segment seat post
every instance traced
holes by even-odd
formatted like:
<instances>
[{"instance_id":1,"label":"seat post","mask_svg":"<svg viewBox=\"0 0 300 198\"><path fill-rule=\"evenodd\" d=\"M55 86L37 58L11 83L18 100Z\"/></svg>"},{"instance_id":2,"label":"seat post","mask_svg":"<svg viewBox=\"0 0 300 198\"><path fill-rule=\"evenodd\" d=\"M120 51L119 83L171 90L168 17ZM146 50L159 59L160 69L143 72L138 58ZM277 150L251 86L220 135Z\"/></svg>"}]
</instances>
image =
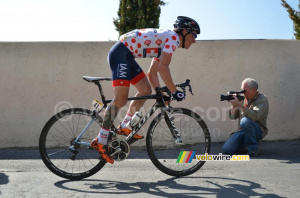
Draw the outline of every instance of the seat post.
<instances>
[{"instance_id":1,"label":"seat post","mask_svg":"<svg viewBox=\"0 0 300 198\"><path fill-rule=\"evenodd\" d=\"M101 84L100 85L99 81L95 81L97 82L94 82L98 87L102 101L104 105L104 107L108 107L107 106L108 101L106 101L103 91Z\"/></svg>"}]
</instances>

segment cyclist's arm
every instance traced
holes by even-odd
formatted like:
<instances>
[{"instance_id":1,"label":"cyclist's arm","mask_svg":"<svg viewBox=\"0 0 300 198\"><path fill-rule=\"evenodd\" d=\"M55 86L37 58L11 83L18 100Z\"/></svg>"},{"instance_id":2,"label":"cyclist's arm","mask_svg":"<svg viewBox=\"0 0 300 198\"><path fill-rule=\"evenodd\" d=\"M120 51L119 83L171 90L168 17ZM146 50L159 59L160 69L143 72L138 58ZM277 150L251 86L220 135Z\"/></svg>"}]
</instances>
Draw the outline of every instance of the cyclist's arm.
<instances>
[{"instance_id":1,"label":"cyclist's arm","mask_svg":"<svg viewBox=\"0 0 300 198\"><path fill-rule=\"evenodd\" d=\"M158 66L158 72L159 72L161 77L165 84L171 92L172 93L176 92L177 89L176 88L175 84L173 82L169 67L171 61L172 55L168 53L163 51L160 57L160 60Z\"/></svg>"},{"instance_id":2,"label":"cyclist's arm","mask_svg":"<svg viewBox=\"0 0 300 198\"><path fill-rule=\"evenodd\" d=\"M152 87L154 91L156 87L160 87L160 85L158 77L158 70L159 60L155 58L153 58L149 69L147 73L148 78L151 86L152 86Z\"/></svg>"}]
</instances>

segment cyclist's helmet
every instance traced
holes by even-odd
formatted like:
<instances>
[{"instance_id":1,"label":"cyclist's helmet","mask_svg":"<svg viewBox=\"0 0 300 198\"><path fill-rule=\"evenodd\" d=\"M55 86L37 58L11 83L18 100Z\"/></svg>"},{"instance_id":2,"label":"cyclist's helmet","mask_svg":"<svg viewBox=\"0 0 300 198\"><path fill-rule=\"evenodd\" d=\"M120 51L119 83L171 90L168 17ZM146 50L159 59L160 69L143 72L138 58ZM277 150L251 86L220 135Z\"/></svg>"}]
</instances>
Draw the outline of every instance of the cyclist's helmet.
<instances>
[{"instance_id":1,"label":"cyclist's helmet","mask_svg":"<svg viewBox=\"0 0 300 198\"><path fill-rule=\"evenodd\" d=\"M174 28L179 29L185 29L189 31L196 31L198 35L199 33L200 35L200 28L197 22L194 20L188 17L182 16L178 16L177 19L174 24Z\"/></svg>"}]
</instances>

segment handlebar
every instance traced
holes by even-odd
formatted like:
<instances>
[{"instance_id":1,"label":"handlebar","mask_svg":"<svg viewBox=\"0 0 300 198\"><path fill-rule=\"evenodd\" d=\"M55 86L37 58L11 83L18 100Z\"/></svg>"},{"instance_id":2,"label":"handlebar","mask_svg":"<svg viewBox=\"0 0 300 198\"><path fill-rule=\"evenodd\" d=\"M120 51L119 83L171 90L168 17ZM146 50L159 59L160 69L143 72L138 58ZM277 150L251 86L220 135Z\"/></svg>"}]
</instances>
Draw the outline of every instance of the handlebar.
<instances>
[{"instance_id":1,"label":"handlebar","mask_svg":"<svg viewBox=\"0 0 300 198\"><path fill-rule=\"evenodd\" d=\"M191 85L190 84L190 80L188 79L187 78L186 82L180 84L176 84L175 86L181 88L185 94L186 92L186 87L189 87L189 90L192 95L194 95L192 91ZM172 95L169 89L165 86L163 87L157 87L156 90L157 93L162 92L164 92L171 96L172 96Z\"/></svg>"}]
</instances>

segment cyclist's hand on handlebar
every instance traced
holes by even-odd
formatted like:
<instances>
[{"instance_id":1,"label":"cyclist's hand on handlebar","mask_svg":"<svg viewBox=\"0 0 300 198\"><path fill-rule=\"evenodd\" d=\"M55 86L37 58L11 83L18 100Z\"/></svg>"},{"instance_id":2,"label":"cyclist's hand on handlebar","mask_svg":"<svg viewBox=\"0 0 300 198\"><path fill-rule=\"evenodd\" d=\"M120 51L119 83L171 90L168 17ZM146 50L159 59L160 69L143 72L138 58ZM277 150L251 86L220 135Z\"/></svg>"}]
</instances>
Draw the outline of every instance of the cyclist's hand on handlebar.
<instances>
[{"instance_id":1,"label":"cyclist's hand on handlebar","mask_svg":"<svg viewBox=\"0 0 300 198\"><path fill-rule=\"evenodd\" d=\"M181 91L179 91L177 90L176 92L172 93L172 95L177 101L181 101L185 99L185 93Z\"/></svg>"},{"instance_id":2,"label":"cyclist's hand on handlebar","mask_svg":"<svg viewBox=\"0 0 300 198\"><path fill-rule=\"evenodd\" d=\"M163 95L164 102L165 101L170 101L171 99L169 96L165 95Z\"/></svg>"},{"instance_id":3,"label":"cyclist's hand on handlebar","mask_svg":"<svg viewBox=\"0 0 300 198\"><path fill-rule=\"evenodd\" d=\"M171 102L171 97L166 95L163 95L163 99L166 106L169 106Z\"/></svg>"}]
</instances>

